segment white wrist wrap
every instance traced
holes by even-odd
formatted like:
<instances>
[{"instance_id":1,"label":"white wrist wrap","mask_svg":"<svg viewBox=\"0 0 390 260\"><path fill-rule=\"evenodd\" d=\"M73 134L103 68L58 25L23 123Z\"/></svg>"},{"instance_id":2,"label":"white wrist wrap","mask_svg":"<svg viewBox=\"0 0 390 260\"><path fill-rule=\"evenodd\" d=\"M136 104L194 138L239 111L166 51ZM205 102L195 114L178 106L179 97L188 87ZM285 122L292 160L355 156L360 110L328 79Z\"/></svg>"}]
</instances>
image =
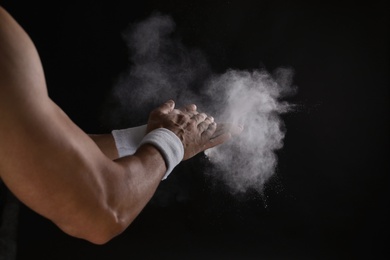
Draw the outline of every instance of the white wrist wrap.
<instances>
[{"instance_id":1,"label":"white wrist wrap","mask_svg":"<svg viewBox=\"0 0 390 260\"><path fill-rule=\"evenodd\" d=\"M182 143L178 136L171 131L165 128L159 128L152 131L145 136L141 141L140 146L144 144L151 144L159 150L163 157L165 161L167 167L167 171L165 175L162 180L166 179L171 172L182 160L184 156L184 148Z\"/></svg>"},{"instance_id":2,"label":"white wrist wrap","mask_svg":"<svg viewBox=\"0 0 390 260\"><path fill-rule=\"evenodd\" d=\"M146 129L147 125L143 125L141 126L118 130L114 130L113 129L112 134L114 138L116 147L118 151L119 157L122 157L134 154L138 147L143 137L144 137L146 133Z\"/></svg>"}]
</instances>

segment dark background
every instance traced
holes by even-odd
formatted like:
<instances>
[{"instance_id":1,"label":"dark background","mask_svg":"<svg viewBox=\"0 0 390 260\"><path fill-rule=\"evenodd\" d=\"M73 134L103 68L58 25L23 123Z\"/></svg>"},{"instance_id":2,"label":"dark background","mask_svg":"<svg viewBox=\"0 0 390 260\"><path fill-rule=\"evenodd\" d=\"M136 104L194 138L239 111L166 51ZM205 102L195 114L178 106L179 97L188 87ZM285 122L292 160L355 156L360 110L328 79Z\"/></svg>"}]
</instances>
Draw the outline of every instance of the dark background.
<instances>
[{"instance_id":1,"label":"dark background","mask_svg":"<svg viewBox=\"0 0 390 260\"><path fill-rule=\"evenodd\" d=\"M206 163L202 154L180 165L169 179L161 184L155 196L136 220L124 233L105 245L98 246L67 236L50 222L23 206L19 214L18 259L363 259L386 259L389 255L386 245L389 229L389 166L387 160L389 121L388 115L389 31L389 12L382 1L366 1L358 4L353 1L310 1L264 0L252 1L242 0L197 2L173 0L153 1L90 1L72 3L65 1L1 1L2 5L7 9L30 35L40 53L46 76L50 96L81 128L90 133L105 133L111 128L101 116L108 108L106 101L117 76L128 66L126 46L120 34L130 24L144 19L156 10L172 16L184 45L201 49L215 71L222 72L229 68L242 69L254 69L262 66L271 71L280 66L291 66L295 72L294 83L299 91L288 101L300 105L298 110L283 116L287 131L283 150L278 151L279 162L276 176L268 183L263 197L254 192L239 196L230 194L223 185L202 175L202 169Z\"/></svg>"}]
</instances>

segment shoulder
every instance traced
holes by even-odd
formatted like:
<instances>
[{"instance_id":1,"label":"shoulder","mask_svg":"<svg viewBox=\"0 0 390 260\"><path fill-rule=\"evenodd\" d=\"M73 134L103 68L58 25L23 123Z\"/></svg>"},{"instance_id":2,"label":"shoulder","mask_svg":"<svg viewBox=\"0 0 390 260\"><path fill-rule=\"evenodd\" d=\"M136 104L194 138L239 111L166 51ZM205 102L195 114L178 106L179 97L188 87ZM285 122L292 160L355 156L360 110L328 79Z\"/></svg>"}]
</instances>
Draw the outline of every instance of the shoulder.
<instances>
[{"instance_id":1,"label":"shoulder","mask_svg":"<svg viewBox=\"0 0 390 260\"><path fill-rule=\"evenodd\" d=\"M37 107L48 101L46 86L43 70L38 53L33 43L30 38L20 25L15 21L11 15L0 6L0 120L4 122L0 125L4 126L5 122L11 117L18 115L22 112L31 112Z\"/></svg>"},{"instance_id":2,"label":"shoulder","mask_svg":"<svg viewBox=\"0 0 390 260\"><path fill-rule=\"evenodd\" d=\"M20 100L15 97L23 97L24 101L29 98L38 97L41 95L47 95L46 86L41 62L37 51L31 39L19 24L13 18L9 13L0 6L0 99L1 103L9 105L8 103L14 104Z\"/></svg>"},{"instance_id":3,"label":"shoulder","mask_svg":"<svg viewBox=\"0 0 390 260\"><path fill-rule=\"evenodd\" d=\"M4 9L0 7L0 144L0 174L5 165L10 163L11 154L19 153L25 149L31 136L46 124L53 115L54 106L49 98L47 94L46 85L43 70L38 53L33 43L28 35L12 17Z\"/></svg>"}]
</instances>

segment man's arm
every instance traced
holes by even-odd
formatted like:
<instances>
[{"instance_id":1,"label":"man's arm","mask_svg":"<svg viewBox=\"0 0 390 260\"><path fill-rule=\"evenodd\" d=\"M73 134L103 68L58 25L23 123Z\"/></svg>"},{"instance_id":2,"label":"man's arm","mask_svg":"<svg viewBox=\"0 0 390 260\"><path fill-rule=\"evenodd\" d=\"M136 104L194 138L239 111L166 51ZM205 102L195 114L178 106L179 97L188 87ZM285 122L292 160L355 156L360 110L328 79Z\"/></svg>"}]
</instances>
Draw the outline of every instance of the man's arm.
<instances>
[{"instance_id":1,"label":"man's arm","mask_svg":"<svg viewBox=\"0 0 390 260\"><path fill-rule=\"evenodd\" d=\"M47 95L45 79L37 51L28 36L9 14L0 7L0 176L9 189L25 204L33 210L52 221L65 232L73 236L85 239L98 244L104 243L123 231L135 218L151 198L166 171L166 163L159 150L152 145L146 144L141 146L134 155L121 158L113 161L109 157L116 158L115 153L107 157L91 138L72 122L68 117ZM206 118L202 117L191 118L188 112L174 109L174 103L165 103L151 114L151 128L165 127L173 132L182 140L185 151L185 159L190 157L203 150L219 144L230 138L228 132L210 141L212 135L215 131L215 125ZM109 150L113 151L111 144Z\"/></svg>"},{"instance_id":2,"label":"man's arm","mask_svg":"<svg viewBox=\"0 0 390 260\"><path fill-rule=\"evenodd\" d=\"M99 148L109 159L114 160L119 158L117 147L116 147L114 138L112 134L88 134L90 138L94 141Z\"/></svg>"},{"instance_id":3,"label":"man's arm","mask_svg":"<svg viewBox=\"0 0 390 260\"><path fill-rule=\"evenodd\" d=\"M118 150L113 134L89 134L89 136L98 146L101 151L108 157L113 160L123 157ZM126 135L127 141L127 148L120 152L127 155L133 154L140 144L142 139L147 132L146 125L124 129L118 130L122 132L121 135ZM218 123L217 128L211 138L211 140L227 133L229 133L233 136L240 134L244 128L242 126L226 123ZM181 109L188 112L189 108L194 105L190 105Z\"/></svg>"}]
</instances>

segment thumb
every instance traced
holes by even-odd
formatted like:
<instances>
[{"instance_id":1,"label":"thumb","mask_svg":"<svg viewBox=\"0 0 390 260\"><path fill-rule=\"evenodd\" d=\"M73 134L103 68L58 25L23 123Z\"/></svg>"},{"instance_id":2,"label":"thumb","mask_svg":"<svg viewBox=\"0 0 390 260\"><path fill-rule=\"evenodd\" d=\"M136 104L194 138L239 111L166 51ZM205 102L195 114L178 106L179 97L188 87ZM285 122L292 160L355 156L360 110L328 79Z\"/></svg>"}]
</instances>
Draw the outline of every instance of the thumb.
<instances>
[{"instance_id":1,"label":"thumb","mask_svg":"<svg viewBox=\"0 0 390 260\"><path fill-rule=\"evenodd\" d=\"M159 107L160 112L164 114L168 114L168 113L172 112L175 106L175 102L173 100L169 100L163 104Z\"/></svg>"}]
</instances>

